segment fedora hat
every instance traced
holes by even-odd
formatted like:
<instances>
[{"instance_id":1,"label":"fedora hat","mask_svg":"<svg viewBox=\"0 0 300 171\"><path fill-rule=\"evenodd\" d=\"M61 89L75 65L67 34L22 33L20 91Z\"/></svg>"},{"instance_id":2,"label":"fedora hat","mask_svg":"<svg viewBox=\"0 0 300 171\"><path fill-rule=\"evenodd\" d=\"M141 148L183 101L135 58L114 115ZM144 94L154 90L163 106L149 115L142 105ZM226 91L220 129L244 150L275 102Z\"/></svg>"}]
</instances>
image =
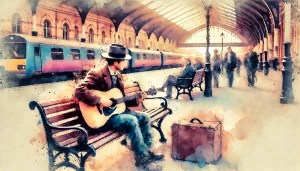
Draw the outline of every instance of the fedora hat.
<instances>
[{"instance_id":1,"label":"fedora hat","mask_svg":"<svg viewBox=\"0 0 300 171\"><path fill-rule=\"evenodd\" d=\"M132 58L131 56L126 53L126 49L123 45L114 43L110 45L107 52L105 52L101 53L102 57L106 58L107 59L124 60L128 60Z\"/></svg>"}]
</instances>

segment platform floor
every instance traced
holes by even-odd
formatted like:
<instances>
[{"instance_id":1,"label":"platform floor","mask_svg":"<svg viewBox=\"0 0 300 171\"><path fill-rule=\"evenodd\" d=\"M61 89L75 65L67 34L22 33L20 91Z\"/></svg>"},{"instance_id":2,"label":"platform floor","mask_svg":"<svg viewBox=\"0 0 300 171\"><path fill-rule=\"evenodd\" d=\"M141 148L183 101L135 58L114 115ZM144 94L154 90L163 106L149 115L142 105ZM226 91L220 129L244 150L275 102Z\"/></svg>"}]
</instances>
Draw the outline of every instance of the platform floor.
<instances>
[{"instance_id":1,"label":"platform floor","mask_svg":"<svg viewBox=\"0 0 300 171\"><path fill-rule=\"evenodd\" d=\"M269 75L264 77L263 73L257 73L258 81L256 87L247 87L246 74L243 69L240 77L235 76L233 88L227 88L226 76L220 77L220 88L213 88L213 97L207 98L198 90L193 91L194 101L190 101L187 95L183 95L177 100L169 100L169 105L173 112L164 122L163 128L168 140L166 144L162 144L158 141L159 135L155 132L155 144L154 151L163 152L166 156L165 160L157 163L163 166L164 171L198 170L211 171L266 171L291 171L300 170L300 147L299 143L300 137L300 111L299 99L300 95L300 78L298 74L293 84L295 99L295 104L289 105L283 105L278 102L281 90L281 72L270 71ZM0 111L1 115L0 124L1 135L0 144L0 170L6 171L29 170L47 170L48 160L45 143L42 138L43 134L38 124L39 116L37 112L29 110L28 105L29 100L49 99L71 95L73 91L74 84L70 82L30 86L0 90ZM216 117L223 120L223 158L215 165L206 165L201 168L195 163L178 161L171 159L171 125L179 120L197 117L203 120L212 120ZM118 140L97 151L97 156L89 161L86 166L87 170L123 171L128 170L138 170L134 165L133 155L127 147L121 145ZM145 90L151 85L158 87L167 75L179 71L173 68L172 70L158 71L128 75L129 79L137 79ZM164 96L164 93L160 93L156 96ZM59 170L72 170L63 168Z\"/></svg>"}]
</instances>

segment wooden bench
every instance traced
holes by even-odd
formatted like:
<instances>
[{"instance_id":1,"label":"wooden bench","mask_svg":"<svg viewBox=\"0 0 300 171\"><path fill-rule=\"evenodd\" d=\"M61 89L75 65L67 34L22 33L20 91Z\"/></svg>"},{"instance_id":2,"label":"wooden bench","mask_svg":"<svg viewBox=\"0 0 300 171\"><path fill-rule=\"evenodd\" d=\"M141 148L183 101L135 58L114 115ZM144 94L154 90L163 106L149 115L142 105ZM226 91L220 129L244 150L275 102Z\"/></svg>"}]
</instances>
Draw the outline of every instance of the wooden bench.
<instances>
[{"instance_id":1,"label":"wooden bench","mask_svg":"<svg viewBox=\"0 0 300 171\"><path fill-rule=\"evenodd\" d=\"M46 102L39 103L35 101L31 101L29 104L30 109L33 110L37 108L41 116L42 122L45 130L46 138L48 144L49 166L49 170L55 170L60 167L64 166L73 168L76 170L84 170L85 161L90 156L96 156L96 149L98 149L118 138L119 138L123 135L112 130L99 133L88 127L84 121L78 106L78 101L74 98L70 97ZM151 125L160 133L160 142L166 142L166 139L161 128L162 122L167 115L172 114L172 110L168 108L167 100L165 98L157 97L146 98L140 106L142 107L142 111L148 114L151 121ZM127 96L141 91L138 83L134 83L125 87L125 92ZM144 106L146 100L153 100L153 103L158 102L157 107L148 109ZM70 153L77 157L80 162L78 167L76 164L70 162L69 157ZM62 153L64 155L64 160L56 165L56 160ZM121 143L126 145L126 138ZM81 152L85 153L83 156Z\"/></svg>"},{"instance_id":2,"label":"wooden bench","mask_svg":"<svg viewBox=\"0 0 300 171\"><path fill-rule=\"evenodd\" d=\"M191 78L178 78L177 81L177 85L176 83L175 87L177 90L177 94L176 99L178 99L179 95L184 94L188 94L190 98L190 100L193 100L193 97L191 96L191 92L195 87L199 87L202 92L204 90L201 87L202 82L203 84L204 73L204 69L200 69L195 72L193 77Z\"/></svg>"}]
</instances>

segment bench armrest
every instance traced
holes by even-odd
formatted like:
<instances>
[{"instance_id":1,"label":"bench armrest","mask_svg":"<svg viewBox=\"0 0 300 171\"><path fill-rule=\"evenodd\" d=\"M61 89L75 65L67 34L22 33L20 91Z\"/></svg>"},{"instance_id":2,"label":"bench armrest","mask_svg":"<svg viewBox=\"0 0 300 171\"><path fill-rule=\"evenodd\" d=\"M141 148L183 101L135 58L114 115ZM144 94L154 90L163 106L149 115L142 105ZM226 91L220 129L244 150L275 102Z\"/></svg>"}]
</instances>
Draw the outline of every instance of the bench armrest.
<instances>
[{"instance_id":1,"label":"bench armrest","mask_svg":"<svg viewBox=\"0 0 300 171\"><path fill-rule=\"evenodd\" d=\"M79 131L79 133L80 131L79 136L77 140L77 143L80 145L87 145L88 143L88 135L87 131L83 128L79 126L65 126L67 127L56 126L49 124L47 125L49 126L51 130L50 131L54 129L59 130L67 130L74 129ZM54 141L56 140L54 139L53 139Z\"/></svg>"},{"instance_id":2,"label":"bench armrest","mask_svg":"<svg viewBox=\"0 0 300 171\"><path fill-rule=\"evenodd\" d=\"M192 80L194 78L180 78L179 76L178 80Z\"/></svg>"},{"instance_id":3,"label":"bench armrest","mask_svg":"<svg viewBox=\"0 0 300 171\"><path fill-rule=\"evenodd\" d=\"M145 98L143 102L142 103L143 107L146 108L144 102L144 101L149 100L158 100L162 103L159 104L164 108L168 108L168 104L166 98L162 97L152 97L150 98Z\"/></svg>"},{"instance_id":4,"label":"bench armrest","mask_svg":"<svg viewBox=\"0 0 300 171\"><path fill-rule=\"evenodd\" d=\"M77 140L78 144L87 145L88 141L88 135L87 131L83 128L79 126L66 126L64 127L52 125L52 124L48 122L44 109L39 103L35 101L31 101L29 104L29 108L32 110L34 110L36 107L40 113L43 123L45 126L45 130L47 138L48 140L49 138L52 139L54 141L56 140L51 136L52 134L52 132L51 132L53 129L62 130L76 129L77 130L80 132L79 137Z\"/></svg>"}]
</instances>

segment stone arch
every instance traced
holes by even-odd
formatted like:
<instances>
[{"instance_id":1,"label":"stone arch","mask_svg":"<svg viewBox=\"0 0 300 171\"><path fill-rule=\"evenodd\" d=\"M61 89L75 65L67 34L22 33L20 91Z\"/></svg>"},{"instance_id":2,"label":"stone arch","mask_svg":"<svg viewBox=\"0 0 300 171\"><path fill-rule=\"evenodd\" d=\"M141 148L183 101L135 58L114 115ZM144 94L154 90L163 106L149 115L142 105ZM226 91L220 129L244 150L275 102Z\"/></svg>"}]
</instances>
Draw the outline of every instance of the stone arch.
<instances>
[{"instance_id":1,"label":"stone arch","mask_svg":"<svg viewBox=\"0 0 300 171\"><path fill-rule=\"evenodd\" d=\"M75 27L76 22L73 26L71 23L67 18L66 18L62 20L61 25L60 27L63 28L63 26L66 22L67 25L68 23L69 29Z\"/></svg>"},{"instance_id":2,"label":"stone arch","mask_svg":"<svg viewBox=\"0 0 300 171\"><path fill-rule=\"evenodd\" d=\"M55 21L47 14L45 15L41 18L40 24L42 27L45 20L49 20L51 25L51 27L56 25Z\"/></svg>"},{"instance_id":3,"label":"stone arch","mask_svg":"<svg viewBox=\"0 0 300 171\"><path fill-rule=\"evenodd\" d=\"M86 30L88 32L91 28L94 32L94 35L96 30L96 29L94 25L90 24L89 24Z\"/></svg>"}]
</instances>

